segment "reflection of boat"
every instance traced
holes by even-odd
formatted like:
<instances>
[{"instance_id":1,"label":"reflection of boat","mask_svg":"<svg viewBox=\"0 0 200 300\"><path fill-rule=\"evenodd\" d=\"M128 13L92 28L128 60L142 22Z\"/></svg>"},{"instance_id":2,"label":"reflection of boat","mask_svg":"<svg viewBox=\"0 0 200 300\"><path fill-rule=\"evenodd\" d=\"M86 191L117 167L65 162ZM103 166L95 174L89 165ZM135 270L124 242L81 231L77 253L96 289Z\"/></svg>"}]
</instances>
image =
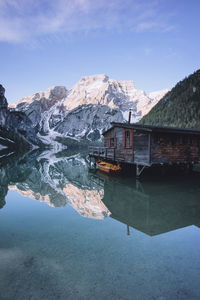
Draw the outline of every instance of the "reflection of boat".
<instances>
[{"instance_id":1,"label":"reflection of boat","mask_svg":"<svg viewBox=\"0 0 200 300\"><path fill-rule=\"evenodd\" d=\"M118 174L121 172L121 167L118 166L107 162L101 161L96 163L98 164L97 165L98 169L102 171L107 173Z\"/></svg>"}]
</instances>

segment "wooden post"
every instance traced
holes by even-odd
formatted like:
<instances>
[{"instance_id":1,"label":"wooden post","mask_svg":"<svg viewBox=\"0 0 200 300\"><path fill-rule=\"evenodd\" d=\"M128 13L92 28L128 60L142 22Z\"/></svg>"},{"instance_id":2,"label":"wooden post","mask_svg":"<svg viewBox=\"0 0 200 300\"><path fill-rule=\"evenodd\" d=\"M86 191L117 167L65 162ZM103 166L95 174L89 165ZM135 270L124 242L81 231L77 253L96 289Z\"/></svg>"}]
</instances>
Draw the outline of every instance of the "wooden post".
<instances>
[{"instance_id":1,"label":"wooden post","mask_svg":"<svg viewBox=\"0 0 200 300\"><path fill-rule=\"evenodd\" d=\"M149 165L151 162L151 135L149 132L148 139L148 147L149 161Z\"/></svg>"},{"instance_id":2,"label":"wooden post","mask_svg":"<svg viewBox=\"0 0 200 300\"><path fill-rule=\"evenodd\" d=\"M129 225L127 225L127 235L130 235L130 232Z\"/></svg>"},{"instance_id":3,"label":"wooden post","mask_svg":"<svg viewBox=\"0 0 200 300\"><path fill-rule=\"evenodd\" d=\"M139 191L139 185L140 183L136 177L136 190Z\"/></svg>"},{"instance_id":4,"label":"wooden post","mask_svg":"<svg viewBox=\"0 0 200 300\"><path fill-rule=\"evenodd\" d=\"M146 166L144 165L141 166L137 164L136 167L136 178L139 179L141 174L142 174L142 173Z\"/></svg>"},{"instance_id":5,"label":"wooden post","mask_svg":"<svg viewBox=\"0 0 200 300\"><path fill-rule=\"evenodd\" d=\"M139 165L136 165L136 178L139 179L140 175L139 169Z\"/></svg>"},{"instance_id":6,"label":"wooden post","mask_svg":"<svg viewBox=\"0 0 200 300\"><path fill-rule=\"evenodd\" d=\"M100 158L100 148L98 148L98 161Z\"/></svg>"}]
</instances>

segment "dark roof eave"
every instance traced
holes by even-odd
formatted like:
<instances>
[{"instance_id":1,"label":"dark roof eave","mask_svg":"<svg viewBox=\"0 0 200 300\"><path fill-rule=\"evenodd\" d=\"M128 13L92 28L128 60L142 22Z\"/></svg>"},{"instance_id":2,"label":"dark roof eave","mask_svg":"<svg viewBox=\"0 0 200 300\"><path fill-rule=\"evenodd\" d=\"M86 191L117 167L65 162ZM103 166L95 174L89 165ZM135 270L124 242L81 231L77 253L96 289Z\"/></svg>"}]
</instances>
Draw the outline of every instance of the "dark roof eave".
<instances>
[{"instance_id":1,"label":"dark roof eave","mask_svg":"<svg viewBox=\"0 0 200 300\"><path fill-rule=\"evenodd\" d=\"M130 128L145 132L159 132L168 133L191 134L195 134L200 135L200 130L197 130L189 128L179 128L175 127L159 126L148 125L134 124L135 123L130 124L126 123L122 123L112 122L111 125L113 126L109 128L109 129L102 133L104 135L115 127L125 128L132 129Z\"/></svg>"}]
</instances>

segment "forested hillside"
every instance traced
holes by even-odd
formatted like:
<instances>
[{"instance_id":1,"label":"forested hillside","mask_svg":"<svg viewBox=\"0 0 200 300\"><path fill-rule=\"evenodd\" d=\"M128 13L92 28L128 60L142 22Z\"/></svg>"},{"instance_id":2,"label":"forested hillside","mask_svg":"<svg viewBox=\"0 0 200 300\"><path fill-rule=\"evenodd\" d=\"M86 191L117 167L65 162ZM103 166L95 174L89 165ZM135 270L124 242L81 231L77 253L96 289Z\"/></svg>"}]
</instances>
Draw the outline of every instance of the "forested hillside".
<instances>
[{"instance_id":1,"label":"forested hillside","mask_svg":"<svg viewBox=\"0 0 200 300\"><path fill-rule=\"evenodd\" d=\"M161 99L158 104L153 107L151 111L140 120L139 124L152 125L171 126L187 128L200 128L200 70L198 70L188 77L176 84L176 86Z\"/></svg>"}]
</instances>

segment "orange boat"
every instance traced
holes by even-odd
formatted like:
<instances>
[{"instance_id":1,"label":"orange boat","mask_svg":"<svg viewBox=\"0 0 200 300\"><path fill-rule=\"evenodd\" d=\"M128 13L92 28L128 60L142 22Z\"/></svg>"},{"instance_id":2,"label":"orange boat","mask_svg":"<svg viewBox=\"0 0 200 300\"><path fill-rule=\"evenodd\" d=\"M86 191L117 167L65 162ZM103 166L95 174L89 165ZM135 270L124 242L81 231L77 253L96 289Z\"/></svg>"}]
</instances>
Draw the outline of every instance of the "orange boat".
<instances>
[{"instance_id":1,"label":"orange boat","mask_svg":"<svg viewBox=\"0 0 200 300\"><path fill-rule=\"evenodd\" d=\"M122 168L118 166L113 164L102 161L98 162L97 161L97 165L98 169L102 171L107 173L118 174L120 173L122 169L120 169Z\"/></svg>"}]
</instances>

